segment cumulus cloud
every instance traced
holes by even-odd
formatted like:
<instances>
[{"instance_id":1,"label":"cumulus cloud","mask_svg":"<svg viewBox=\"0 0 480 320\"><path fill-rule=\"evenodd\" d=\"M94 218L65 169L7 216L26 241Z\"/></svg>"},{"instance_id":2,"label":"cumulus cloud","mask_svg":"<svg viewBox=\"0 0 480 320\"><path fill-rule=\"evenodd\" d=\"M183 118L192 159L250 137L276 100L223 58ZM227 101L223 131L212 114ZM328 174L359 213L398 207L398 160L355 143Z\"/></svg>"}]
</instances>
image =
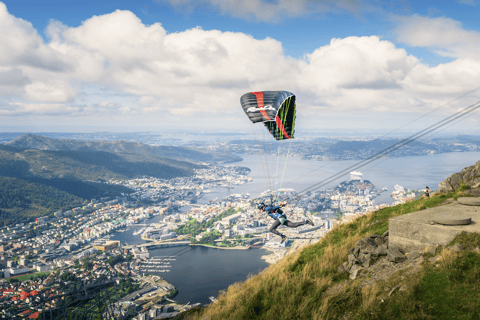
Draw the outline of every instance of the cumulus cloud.
<instances>
[{"instance_id":1,"label":"cumulus cloud","mask_svg":"<svg viewBox=\"0 0 480 320\"><path fill-rule=\"evenodd\" d=\"M70 100L74 94L73 89L62 75L73 71L76 62L72 57L56 50L44 42L42 38L30 23L9 14L4 3L0 2L0 79L0 93L10 91L25 98L37 101L66 102Z\"/></svg>"},{"instance_id":2,"label":"cumulus cloud","mask_svg":"<svg viewBox=\"0 0 480 320\"><path fill-rule=\"evenodd\" d=\"M62 115L62 116L75 114L79 114L82 108L83 107L77 106L67 106L63 104L45 103L23 103L17 102L15 103L8 103L0 104L0 115L5 116L19 116L42 115L57 116Z\"/></svg>"},{"instance_id":3,"label":"cumulus cloud","mask_svg":"<svg viewBox=\"0 0 480 320\"><path fill-rule=\"evenodd\" d=\"M0 115L7 116L27 116L31 115L36 116L64 116L71 117L96 115L97 116L101 115L107 117L114 117L120 114L127 114L131 112L130 108L121 105L117 103L111 103L104 101L92 104L83 104L71 103L67 104L63 103L34 103L12 102L0 101Z\"/></svg>"},{"instance_id":4,"label":"cumulus cloud","mask_svg":"<svg viewBox=\"0 0 480 320\"><path fill-rule=\"evenodd\" d=\"M3 117L29 114L82 116L89 117L96 114L125 117L143 117L144 121L165 120L168 115L182 118L204 114L216 114L224 118L240 112L239 99L242 94L254 90L288 90L296 93L298 103L303 112L340 112L366 110L379 112L424 110L426 105L436 105L448 99L472 89L472 83L480 83L480 59L465 56L447 64L429 67L391 42L375 36L335 39L299 60L284 55L282 43L272 38L258 39L243 33L196 28L168 34L159 22L147 26L131 12L121 10L87 19L79 27L70 27L52 20L46 30L49 41L45 42L30 24L9 14L4 4L0 2L0 97L7 101L0 105L0 113ZM131 100L127 103L102 94L103 90L125 94ZM89 94L87 88L98 88L95 94ZM437 44L440 40L433 37L429 43ZM475 35L465 30L466 39ZM462 32L461 26L454 23L457 32Z\"/></svg>"},{"instance_id":5,"label":"cumulus cloud","mask_svg":"<svg viewBox=\"0 0 480 320\"><path fill-rule=\"evenodd\" d=\"M433 18L417 15L405 17L396 17L397 25L395 32L398 40L411 46L432 48L439 55L456 58L467 58L478 59L478 53L480 49L480 32L473 30L465 30L460 22L446 17L439 17Z\"/></svg>"},{"instance_id":6,"label":"cumulus cloud","mask_svg":"<svg viewBox=\"0 0 480 320\"><path fill-rule=\"evenodd\" d=\"M0 66L16 65L18 64L34 68L38 68L47 71L55 72L70 69L72 61L68 56L65 56L54 50L44 43L42 38L29 22L23 20L15 17L9 14L5 4L0 1L0 44Z\"/></svg>"},{"instance_id":7,"label":"cumulus cloud","mask_svg":"<svg viewBox=\"0 0 480 320\"><path fill-rule=\"evenodd\" d=\"M314 86L310 89L323 91L348 88L353 89L377 89L400 88L400 83L418 62L416 58L407 54L405 50L397 48L390 42L381 40L376 36L369 37L350 37L343 39L332 39L329 45L317 49L311 54L307 55L308 63L303 66L303 73L308 76L302 78L305 82L304 86Z\"/></svg>"}]
</instances>

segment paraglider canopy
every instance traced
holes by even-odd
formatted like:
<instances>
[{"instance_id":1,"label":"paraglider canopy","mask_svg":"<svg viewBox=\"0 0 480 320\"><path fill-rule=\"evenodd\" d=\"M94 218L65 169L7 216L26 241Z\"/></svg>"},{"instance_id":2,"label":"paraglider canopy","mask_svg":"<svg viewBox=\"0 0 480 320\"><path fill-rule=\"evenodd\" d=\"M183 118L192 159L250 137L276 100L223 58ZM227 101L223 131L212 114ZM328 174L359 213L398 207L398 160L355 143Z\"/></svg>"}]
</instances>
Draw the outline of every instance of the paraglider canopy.
<instances>
[{"instance_id":1,"label":"paraglider canopy","mask_svg":"<svg viewBox=\"0 0 480 320\"><path fill-rule=\"evenodd\" d=\"M240 99L243 110L252 122L255 123L262 122L270 132L276 140L292 139L294 135L294 128L296 115L295 96L293 93L286 91L260 91L258 92L252 92L244 94Z\"/></svg>"}]
</instances>

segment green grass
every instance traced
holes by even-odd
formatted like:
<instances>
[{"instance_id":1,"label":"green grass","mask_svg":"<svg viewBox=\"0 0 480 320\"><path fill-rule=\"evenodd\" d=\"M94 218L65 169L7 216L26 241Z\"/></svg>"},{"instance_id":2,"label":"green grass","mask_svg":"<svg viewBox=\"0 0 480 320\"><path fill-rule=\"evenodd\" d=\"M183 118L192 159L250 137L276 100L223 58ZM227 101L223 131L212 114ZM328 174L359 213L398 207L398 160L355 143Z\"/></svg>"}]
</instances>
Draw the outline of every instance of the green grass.
<instances>
[{"instance_id":1,"label":"green grass","mask_svg":"<svg viewBox=\"0 0 480 320\"><path fill-rule=\"evenodd\" d=\"M480 294L479 286L480 280L480 271L479 258L477 254L470 252L461 252L455 262L453 269L447 272L444 268L438 269L428 268L427 271L415 293L417 299L422 302L420 307L424 309L426 313L437 319L471 319L477 310L480 310L480 304L479 300Z\"/></svg>"},{"instance_id":2,"label":"green grass","mask_svg":"<svg viewBox=\"0 0 480 320\"><path fill-rule=\"evenodd\" d=\"M12 278L15 279L21 282L22 281L29 280L29 279L43 276L47 276L51 273L49 272L36 272L38 273L34 273L21 276L16 277Z\"/></svg>"},{"instance_id":3,"label":"green grass","mask_svg":"<svg viewBox=\"0 0 480 320\"><path fill-rule=\"evenodd\" d=\"M459 186L458 190L463 191L467 190L471 188L470 186L465 184L466 183L463 183Z\"/></svg>"}]
</instances>

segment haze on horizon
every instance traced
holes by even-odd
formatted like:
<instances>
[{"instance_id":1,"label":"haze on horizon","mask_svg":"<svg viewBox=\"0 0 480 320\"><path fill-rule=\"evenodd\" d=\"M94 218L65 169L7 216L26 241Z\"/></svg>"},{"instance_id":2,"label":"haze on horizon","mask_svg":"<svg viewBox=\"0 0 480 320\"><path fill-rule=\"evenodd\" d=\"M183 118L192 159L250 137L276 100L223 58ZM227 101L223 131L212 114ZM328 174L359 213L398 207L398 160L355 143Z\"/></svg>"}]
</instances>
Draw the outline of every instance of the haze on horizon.
<instances>
[{"instance_id":1,"label":"haze on horizon","mask_svg":"<svg viewBox=\"0 0 480 320\"><path fill-rule=\"evenodd\" d=\"M172 129L194 131L250 131L250 124L240 107L239 97L246 92L265 90L289 90L297 95L297 131L346 130L371 130L385 132L398 128L480 86L480 23L477 18L478 1L467 0L429 5L412 1L388 2L345 0L340 1L234 0L149 0L141 3L127 0L113 3L98 3L93 0L61 2L57 0L47 0L40 3L29 0L4 0L0 5L0 132L47 131L52 128L67 132L124 131L164 131ZM480 100L480 89L409 125L405 130L418 131L451 114ZM448 129L478 134L479 114L473 115Z\"/></svg>"}]
</instances>

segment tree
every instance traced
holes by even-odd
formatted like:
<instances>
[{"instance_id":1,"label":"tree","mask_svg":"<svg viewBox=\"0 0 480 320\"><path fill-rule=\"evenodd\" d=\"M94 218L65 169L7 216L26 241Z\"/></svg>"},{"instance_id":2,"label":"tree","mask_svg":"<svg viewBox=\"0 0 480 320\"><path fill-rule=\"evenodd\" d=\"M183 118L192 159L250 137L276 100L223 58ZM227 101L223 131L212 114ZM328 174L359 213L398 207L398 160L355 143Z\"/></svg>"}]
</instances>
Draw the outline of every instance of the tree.
<instances>
[{"instance_id":1,"label":"tree","mask_svg":"<svg viewBox=\"0 0 480 320\"><path fill-rule=\"evenodd\" d=\"M88 270L92 266L91 262L87 259L85 258L83 261L83 267Z\"/></svg>"},{"instance_id":2,"label":"tree","mask_svg":"<svg viewBox=\"0 0 480 320\"><path fill-rule=\"evenodd\" d=\"M72 273L68 271L66 272L65 272L59 277L64 281L74 281L76 280L76 276Z\"/></svg>"}]
</instances>

